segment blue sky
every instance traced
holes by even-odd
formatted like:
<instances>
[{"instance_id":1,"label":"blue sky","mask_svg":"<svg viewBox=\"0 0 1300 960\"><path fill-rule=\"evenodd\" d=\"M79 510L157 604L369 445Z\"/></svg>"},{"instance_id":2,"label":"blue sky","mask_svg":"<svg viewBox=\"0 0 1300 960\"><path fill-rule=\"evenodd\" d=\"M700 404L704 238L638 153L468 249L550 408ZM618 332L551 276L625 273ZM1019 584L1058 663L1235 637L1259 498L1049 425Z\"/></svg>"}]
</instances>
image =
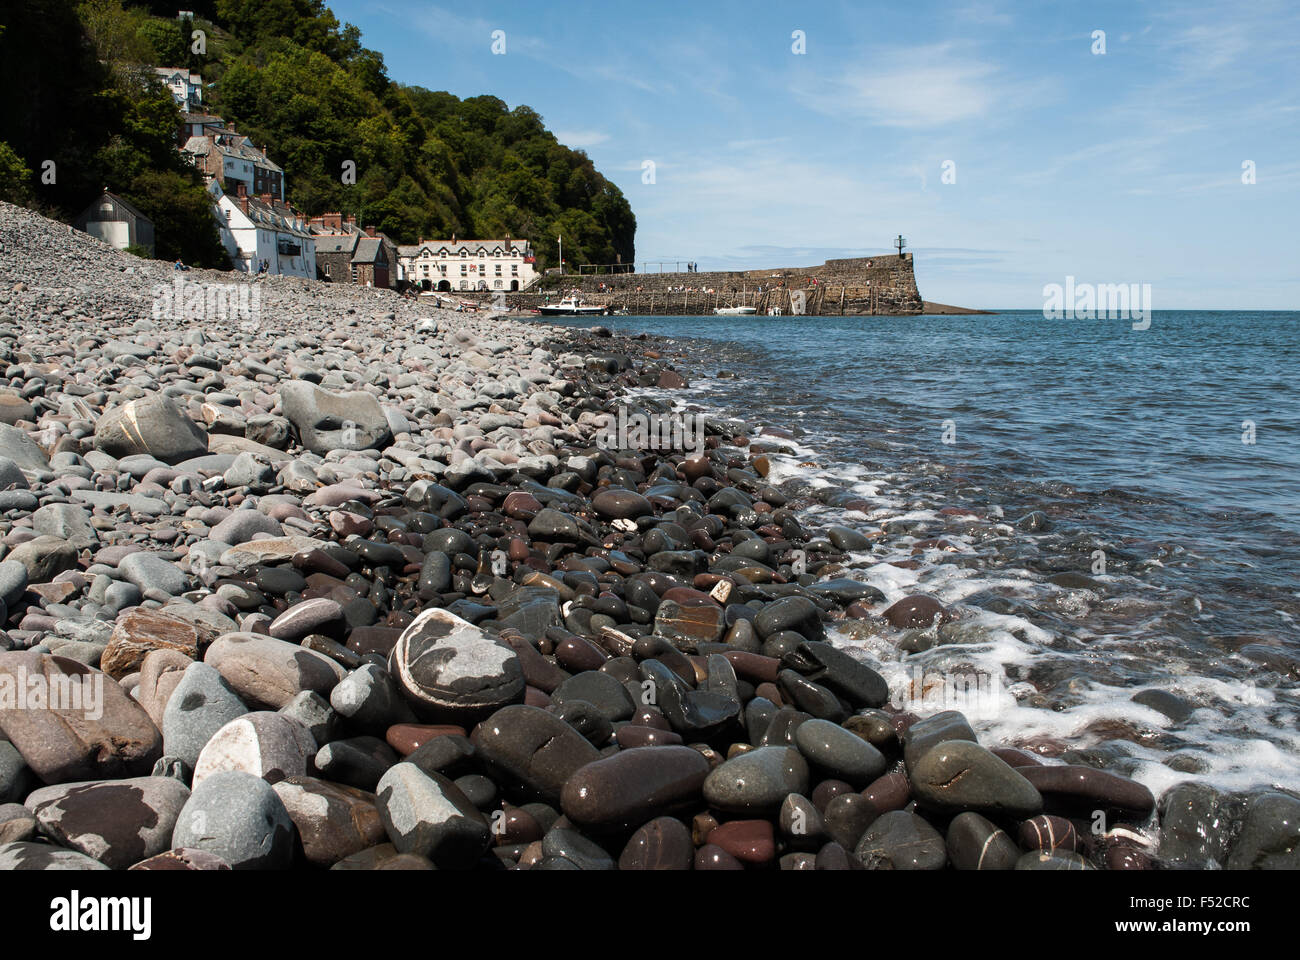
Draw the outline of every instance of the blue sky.
<instances>
[{"instance_id":1,"label":"blue sky","mask_svg":"<svg viewBox=\"0 0 1300 960\"><path fill-rule=\"evenodd\" d=\"M881 254L901 232L915 254L920 292L929 300L975 307L1040 308L1048 282L1150 283L1155 309L1300 309L1300 4L1270 0L1226 3L1100 2L712 2L427 3L404 0L333 0L335 15L362 28L364 44L383 53L392 79L467 96L485 93L534 108L563 142L583 150L626 194L638 219L637 260L692 259L704 270L813 265L828 257ZM505 55L491 53L495 30L505 31ZM1095 30L1105 31L1105 54L1093 53ZM1255 184L1241 182L1246 161L1254 162ZM803 31L806 53L793 52L795 30ZM642 182L646 160L654 162L654 183Z\"/></svg>"}]
</instances>

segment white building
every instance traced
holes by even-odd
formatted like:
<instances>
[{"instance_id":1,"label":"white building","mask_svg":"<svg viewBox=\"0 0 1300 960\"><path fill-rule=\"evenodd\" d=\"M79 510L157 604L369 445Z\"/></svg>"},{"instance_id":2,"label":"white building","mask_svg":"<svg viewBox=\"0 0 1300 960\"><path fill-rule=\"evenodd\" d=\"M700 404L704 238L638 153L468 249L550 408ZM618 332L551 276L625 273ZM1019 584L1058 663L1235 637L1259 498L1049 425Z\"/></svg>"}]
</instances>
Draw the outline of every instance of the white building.
<instances>
[{"instance_id":1,"label":"white building","mask_svg":"<svg viewBox=\"0 0 1300 960\"><path fill-rule=\"evenodd\" d=\"M310 232L305 218L286 204L266 194L251 198L242 189L234 196L227 195L214 179L207 187L213 199L220 237L236 269L251 274L257 274L265 267L266 273L315 279L316 274L316 257L315 240Z\"/></svg>"},{"instance_id":2,"label":"white building","mask_svg":"<svg viewBox=\"0 0 1300 960\"><path fill-rule=\"evenodd\" d=\"M199 112L202 106L202 80L200 75L192 73L187 68L167 67L155 67L152 72L161 79L171 93L177 104L185 112Z\"/></svg>"},{"instance_id":3,"label":"white building","mask_svg":"<svg viewBox=\"0 0 1300 960\"><path fill-rule=\"evenodd\" d=\"M501 240L478 240L450 241L422 240L416 245L398 247L398 279L421 289L440 291L517 291L525 289L537 278L534 254L528 241L507 239Z\"/></svg>"}]
</instances>

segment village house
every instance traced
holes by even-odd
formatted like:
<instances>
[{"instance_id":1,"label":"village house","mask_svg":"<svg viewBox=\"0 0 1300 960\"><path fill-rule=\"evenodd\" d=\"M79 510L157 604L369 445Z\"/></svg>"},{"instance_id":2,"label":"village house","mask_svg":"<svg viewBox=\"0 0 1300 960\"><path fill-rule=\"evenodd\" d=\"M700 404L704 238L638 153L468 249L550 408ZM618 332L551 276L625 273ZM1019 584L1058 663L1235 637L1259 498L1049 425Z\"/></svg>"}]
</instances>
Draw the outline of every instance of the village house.
<instances>
[{"instance_id":1,"label":"village house","mask_svg":"<svg viewBox=\"0 0 1300 960\"><path fill-rule=\"evenodd\" d=\"M517 291L525 289L536 279L535 258L528 240L470 240L458 241L453 237L451 241L421 240L417 244L397 247L398 277L403 283L423 290L450 291Z\"/></svg>"},{"instance_id":2,"label":"village house","mask_svg":"<svg viewBox=\"0 0 1300 960\"><path fill-rule=\"evenodd\" d=\"M311 219L308 225L316 241L316 276L320 279L338 283L347 283L384 288L392 287L397 279L397 247L388 237L373 226L358 228L354 216L343 217L339 212L330 212Z\"/></svg>"},{"instance_id":3,"label":"village house","mask_svg":"<svg viewBox=\"0 0 1300 960\"><path fill-rule=\"evenodd\" d=\"M240 185L249 196L268 194L282 203L285 198L284 171L270 160L264 151L253 144L250 138L237 133L233 126L225 127L205 127L205 134L191 136L180 149L208 177L219 183L225 193L236 194Z\"/></svg>"},{"instance_id":4,"label":"village house","mask_svg":"<svg viewBox=\"0 0 1300 960\"><path fill-rule=\"evenodd\" d=\"M112 246L124 250L132 247L145 251L151 259L155 251L154 223L128 202L104 188L100 196L82 211L72 223L76 228L91 235Z\"/></svg>"},{"instance_id":5,"label":"village house","mask_svg":"<svg viewBox=\"0 0 1300 960\"><path fill-rule=\"evenodd\" d=\"M233 196L226 193L215 179L207 187L213 200L220 237L236 269L250 274L265 273L314 279L316 275L316 242L303 215L268 193L250 197L240 182Z\"/></svg>"},{"instance_id":6,"label":"village house","mask_svg":"<svg viewBox=\"0 0 1300 960\"><path fill-rule=\"evenodd\" d=\"M167 88L182 111L200 111L202 107L202 79L199 74L191 73L187 68L171 67L155 67L152 72Z\"/></svg>"}]
</instances>

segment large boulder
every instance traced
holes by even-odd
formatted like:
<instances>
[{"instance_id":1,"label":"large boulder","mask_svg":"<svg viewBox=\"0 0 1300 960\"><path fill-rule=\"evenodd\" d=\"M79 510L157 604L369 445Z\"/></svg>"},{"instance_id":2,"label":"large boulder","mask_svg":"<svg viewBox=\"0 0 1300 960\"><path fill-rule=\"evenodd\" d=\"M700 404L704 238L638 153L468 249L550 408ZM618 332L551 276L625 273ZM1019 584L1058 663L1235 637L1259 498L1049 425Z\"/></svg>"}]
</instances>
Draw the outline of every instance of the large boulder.
<instances>
[{"instance_id":1,"label":"large boulder","mask_svg":"<svg viewBox=\"0 0 1300 960\"><path fill-rule=\"evenodd\" d=\"M459 723L467 727L506 705L523 701L525 682L518 656L510 646L447 610L432 608L421 613L402 633L390 654L390 672L402 692L420 717L431 721Z\"/></svg>"},{"instance_id":2,"label":"large boulder","mask_svg":"<svg viewBox=\"0 0 1300 960\"><path fill-rule=\"evenodd\" d=\"M30 651L0 653L0 732L17 749L33 772L46 784L148 775L162 752L162 735L144 709L115 681L93 668L67 658Z\"/></svg>"},{"instance_id":3,"label":"large boulder","mask_svg":"<svg viewBox=\"0 0 1300 960\"><path fill-rule=\"evenodd\" d=\"M155 393L107 410L96 423L94 442L97 449L119 458L141 454L148 454L168 464L175 464L208 453L207 434L181 408L172 398L160 393Z\"/></svg>"},{"instance_id":4,"label":"large boulder","mask_svg":"<svg viewBox=\"0 0 1300 960\"><path fill-rule=\"evenodd\" d=\"M292 381L282 385L280 393L284 415L296 427L303 446L312 452L322 455L337 449L352 450L381 449L391 441L392 435L388 421L376 397L363 391L330 393L307 381Z\"/></svg>"}]
</instances>

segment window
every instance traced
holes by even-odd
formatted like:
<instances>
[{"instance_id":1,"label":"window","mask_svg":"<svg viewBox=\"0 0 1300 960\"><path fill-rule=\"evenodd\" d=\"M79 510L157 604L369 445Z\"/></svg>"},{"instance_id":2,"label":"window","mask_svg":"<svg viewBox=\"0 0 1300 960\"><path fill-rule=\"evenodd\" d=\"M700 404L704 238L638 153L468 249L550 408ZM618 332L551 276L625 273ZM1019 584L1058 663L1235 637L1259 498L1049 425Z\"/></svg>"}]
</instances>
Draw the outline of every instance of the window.
<instances>
[{"instance_id":1,"label":"window","mask_svg":"<svg viewBox=\"0 0 1300 960\"><path fill-rule=\"evenodd\" d=\"M502 273L502 266L499 262L495 266L495 274L500 277Z\"/></svg>"},{"instance_id":2,"label":"window","mask_svg":"<svg viewBox=\"0 0 1300 960\"><path fill-rule=\"evenodd\" d=\"M460 257L463 259L467 258L468 254L467 250L461 248L460 253Z\"/></svg>"},{"instance_id":3,"label":"window","mask_svg":"<svg viewBox=\"0 0 1300 960\"><path fill-rule=\"evenodd\" d=\"M461 275L463 276L467 275L468 270L468 266L465 264L461 264Z\"/></svg>"},{"instance_id":4,"label":"window","mask_svg":"<svg viewBox=\"0 0 1300 960\"><path fill-rule=\"evenodd\" d=\"M511 269L512 275L518 275L518 264L512 264Z\"/></svg>"},{"instance_id":5,"label":"window","mask_svg":"<svg viewBox=\"0 0 1300 960\"><path fill-rule=\"evenodd\" d=\"M494 287L499 290L503 288L503 282L500 278L494 281Z\"/></svg>"}]
</instances>

